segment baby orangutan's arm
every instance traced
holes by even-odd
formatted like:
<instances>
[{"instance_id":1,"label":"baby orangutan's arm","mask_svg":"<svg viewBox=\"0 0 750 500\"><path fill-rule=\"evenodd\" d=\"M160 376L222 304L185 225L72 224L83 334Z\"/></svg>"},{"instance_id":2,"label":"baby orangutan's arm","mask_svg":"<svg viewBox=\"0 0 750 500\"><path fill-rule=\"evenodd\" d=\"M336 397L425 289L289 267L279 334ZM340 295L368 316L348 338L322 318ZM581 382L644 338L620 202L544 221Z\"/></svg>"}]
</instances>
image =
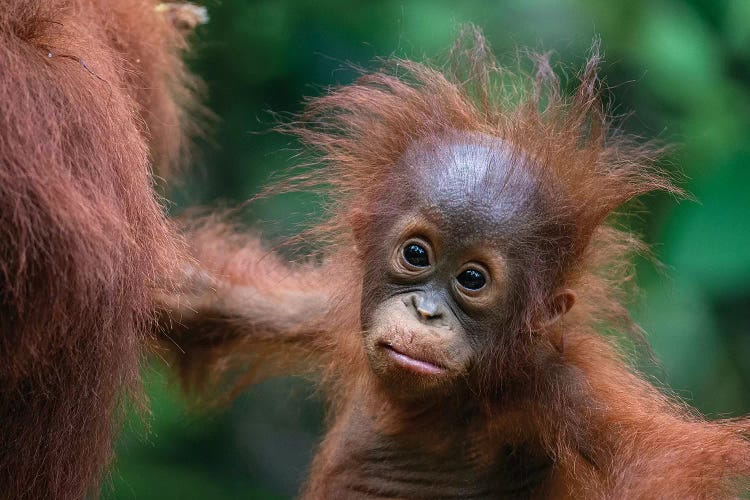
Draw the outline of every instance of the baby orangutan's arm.
<instances>
[{"instance_id":1,"label":"baby orangutan's arm","mask_svg":"<svg viewBox=\"0 0 750 500\"><path fill-rule=\"evenodd\" d=\"M187 239L195 259L185 265L172 290L159 296L160 347L166 349L186 389L191 390L233 388L231 395L246 385L267 377L295 373L313 373L320 365L320 359L332 331L348 321L337 308L339 286L325 263L290 264L262 246L258 238L235 235L219 224L209 228L199 229L188 234Z\"/></svg>"},{"instance_id":2,"label":"baby orangutan's arm","mask_svg":"<svg viewBox=\"0 0 750 500\"><path fill-rule=\"evenodd\" d=\"M559 452L554 490L558 496L611 498L733 498L748 485L740 482L750 474L750 422L743 420L708 421L685 405L670 399L630 368L609 341L595 335L571 335L565 350L565 363L558 374L563 376L555 383L550 380L546 392L553 395L563 383L567 389L563 393L541 400L539 429L554 429L541 433L550 435L548 446Z\"/></svg>"}]
</instances>

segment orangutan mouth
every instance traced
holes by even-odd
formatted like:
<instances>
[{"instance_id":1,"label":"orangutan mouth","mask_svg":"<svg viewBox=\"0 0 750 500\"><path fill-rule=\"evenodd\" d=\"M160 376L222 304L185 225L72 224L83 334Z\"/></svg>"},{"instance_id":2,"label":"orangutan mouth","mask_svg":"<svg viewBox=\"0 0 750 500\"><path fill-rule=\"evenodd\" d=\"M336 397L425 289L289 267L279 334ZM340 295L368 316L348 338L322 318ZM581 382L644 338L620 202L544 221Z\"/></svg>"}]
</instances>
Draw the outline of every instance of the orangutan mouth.
<instances>
[{"instance_id":1,"label":"orangutan mouth","mask_svg":"<svg viewBox=\"0 0 750 500\"><path fill-rule=\"evenodd\" d=\"M440 366L433 362L415 358L403 352L390 343L380 343L381 347L386 350L389 356L398 366L418 374L427 375L440 375L446 372L446 368Z\"/></svg>"}]
</instances>

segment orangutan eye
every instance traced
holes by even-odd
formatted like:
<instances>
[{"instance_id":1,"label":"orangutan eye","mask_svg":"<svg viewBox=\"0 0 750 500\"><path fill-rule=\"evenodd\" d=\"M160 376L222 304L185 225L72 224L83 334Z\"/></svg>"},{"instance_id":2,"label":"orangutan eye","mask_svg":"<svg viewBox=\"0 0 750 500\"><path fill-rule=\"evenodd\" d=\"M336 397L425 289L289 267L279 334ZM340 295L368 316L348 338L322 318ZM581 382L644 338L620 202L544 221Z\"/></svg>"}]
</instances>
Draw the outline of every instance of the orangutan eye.
<instances>
[{"instance_id":1,"label":"orangutan eye","mask_svg":"<svg viewBox=\"0 0 750 500\"><path fill-rule=\"evenodd\" d=\"M420 268L429 266L429 256L427 250L422 246L416 243L410 243L404 247L403 252L404 260L409 264L415 267L420 267Z\"/></svg>"},{"instance_id":2,"label":"orangutan eye","mask_svg":"<svg viewBox=\"0 0 750 500\"><path fill-rule=\"evenodd\" d=\"M460 285L465 288L469 290L478 290L484 287L486 283L486 279L483 273L475 269L467 269L457 276L457 280Z\"/></svg>"}]
</instances>

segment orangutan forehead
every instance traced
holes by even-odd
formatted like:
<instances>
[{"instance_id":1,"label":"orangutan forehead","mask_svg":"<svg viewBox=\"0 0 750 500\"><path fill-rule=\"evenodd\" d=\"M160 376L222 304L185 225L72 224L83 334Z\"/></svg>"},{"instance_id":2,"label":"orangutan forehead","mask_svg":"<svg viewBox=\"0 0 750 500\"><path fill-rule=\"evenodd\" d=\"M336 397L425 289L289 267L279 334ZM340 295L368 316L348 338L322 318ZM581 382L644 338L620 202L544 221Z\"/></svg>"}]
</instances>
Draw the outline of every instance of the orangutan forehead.
<instances>
[{"instance_id":1,"label":"orangutan forehead","mask_svg":"<svg viewBox=\"0 0 750 500\"><path fill-rule=\"evenodd\" d=\"M404 170L411 193L423 207L445 214L459 215L465 220L477 219L486 220L506 219L522 210L537 196L538 188L530 159L525 153L503 139L475 133L456 133L444 138L431 138L415 143L403 157Z\"/></svg>"}]
</instances>

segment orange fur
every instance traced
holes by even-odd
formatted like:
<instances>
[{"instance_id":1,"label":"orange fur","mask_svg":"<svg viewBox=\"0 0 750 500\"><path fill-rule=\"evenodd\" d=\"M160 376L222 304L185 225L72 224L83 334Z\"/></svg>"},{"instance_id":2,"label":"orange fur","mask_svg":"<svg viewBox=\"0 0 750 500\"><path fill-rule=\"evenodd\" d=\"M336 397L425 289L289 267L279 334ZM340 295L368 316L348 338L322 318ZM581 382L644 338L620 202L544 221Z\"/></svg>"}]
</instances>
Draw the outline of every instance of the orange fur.
<instances>
[{"instance_id":1,"label":"orange fur","mask_svg":"<svg viewBox=\"0 0 750 500\"><path fill-rule=\"evenodd\" d=\"M97 495L102 475L109 463L126 396L137 394L141 355L153 321L152 291L178 260L180 245L154 190L153 165L158 165L162 175L178 163L185 146L186 116L193 87L179 59L185 40L155 8L157 2L149 0L8 0L0 8L0 306L0 495L4 498L49 498L74 499Z\"/></svg>"}]
</instances>

